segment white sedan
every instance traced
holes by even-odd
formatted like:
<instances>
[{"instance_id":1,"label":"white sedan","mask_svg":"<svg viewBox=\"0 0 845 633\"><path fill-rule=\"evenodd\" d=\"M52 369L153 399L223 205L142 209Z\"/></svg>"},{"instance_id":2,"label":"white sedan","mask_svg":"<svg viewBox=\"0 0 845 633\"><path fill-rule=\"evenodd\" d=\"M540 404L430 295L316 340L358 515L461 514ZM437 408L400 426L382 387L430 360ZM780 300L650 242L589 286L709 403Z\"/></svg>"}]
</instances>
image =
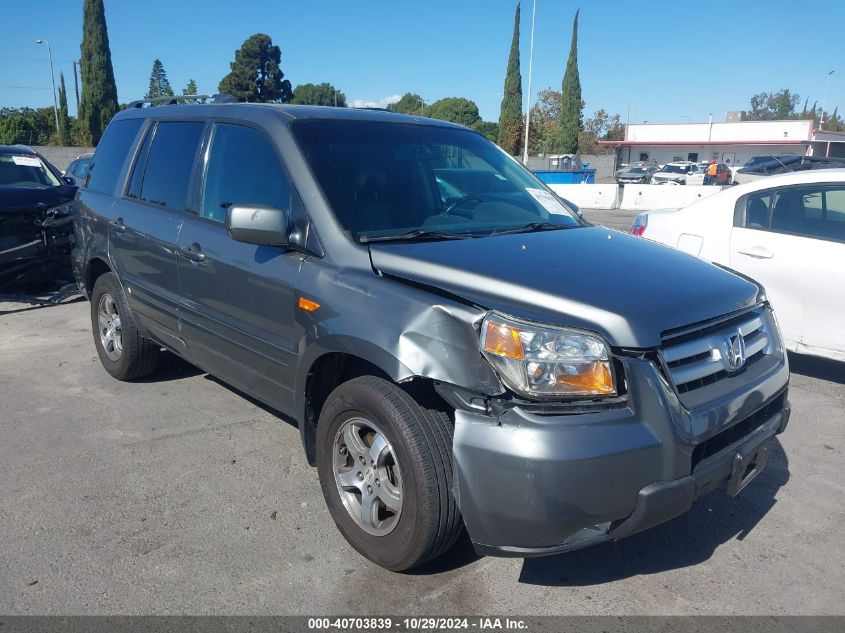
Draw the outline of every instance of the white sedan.
<instances>
[{"instance_id":1,"label":"white sedan","mask_svg":"<svg viewBox=\"0 0 845 633\"><path fill-rule=\"evenodd\" d=\"M682 209L649 211L638 215L634 221L632 233L733 269L761 282L776 313L789 350L845 361L845 169L831 169L774 176L730 188Z\"/></svg>"}]
</instances>

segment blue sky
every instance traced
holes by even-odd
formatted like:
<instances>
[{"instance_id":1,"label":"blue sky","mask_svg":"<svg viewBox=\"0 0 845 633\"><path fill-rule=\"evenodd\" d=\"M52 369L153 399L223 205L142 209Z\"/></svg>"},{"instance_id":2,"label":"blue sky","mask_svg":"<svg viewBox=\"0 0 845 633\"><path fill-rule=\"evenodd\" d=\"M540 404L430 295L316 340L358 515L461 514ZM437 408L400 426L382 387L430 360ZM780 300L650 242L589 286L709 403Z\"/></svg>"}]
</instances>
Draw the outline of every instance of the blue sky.
<instances>
[{"instance_id":1,"label":"blue sky","mask_svg":"<svg viewBox=\"0 0 845 633\"><path fill-rule=\"evenodd\" d=\"M282 69L292 84L330 81L350 99L378 103L407 91L419 92L428 102L447 96L465 96L478 102L484 120L497 120L510 42L514 0L356 0L228 0L105 0L119 99L124 102L144 96L154 58L160 58L177 93L193 77L202 92L215 92L237 48L252 32L267 32L282 49ZM601 107L634 121L705 121L711 111L719 121L727 110L747 109L751 94L787 87L822 104L828 70L833 70L827 102L830 112L837 103L845 111L845 44L841 30L845 20L845 1L817 0L804 4L789 0L741 0L737 2L691 2L584 0L538 0L532 92L544 87L560 88L570 41L571 21L580 6L579 64L586 115ZM56 74L62 69L68 82L70 109L74 113L71 61L80 55L82 0L0 0L3 29L0 48L0 106L52 105L46 49L33 42L40 37L52 43ZM527 91L531 1L523 1L522 52L523 91Z\"/></svg>"}]
</instances>

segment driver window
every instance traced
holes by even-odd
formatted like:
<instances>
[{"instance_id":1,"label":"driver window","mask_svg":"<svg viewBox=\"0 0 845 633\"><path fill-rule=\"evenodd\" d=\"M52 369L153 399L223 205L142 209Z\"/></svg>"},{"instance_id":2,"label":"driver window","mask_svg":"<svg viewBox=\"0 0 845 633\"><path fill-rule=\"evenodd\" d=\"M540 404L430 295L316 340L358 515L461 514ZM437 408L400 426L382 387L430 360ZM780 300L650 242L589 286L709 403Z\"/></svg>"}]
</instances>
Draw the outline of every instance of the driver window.
<instances>
[{"instance_id":1,"label":"driver window","mask_svg":"<svg viewBox=\"0 0 845 633\"><path fill-rule=\"evenodd\" d=\"M222 223L226 217L226 210L232 205L259 205L279 209L290 209L290 185L271 144L260 132L245 126L221 123L216 125L213 133L203 188L201 212L202 217Z\"/></svg>"}]
</instances>

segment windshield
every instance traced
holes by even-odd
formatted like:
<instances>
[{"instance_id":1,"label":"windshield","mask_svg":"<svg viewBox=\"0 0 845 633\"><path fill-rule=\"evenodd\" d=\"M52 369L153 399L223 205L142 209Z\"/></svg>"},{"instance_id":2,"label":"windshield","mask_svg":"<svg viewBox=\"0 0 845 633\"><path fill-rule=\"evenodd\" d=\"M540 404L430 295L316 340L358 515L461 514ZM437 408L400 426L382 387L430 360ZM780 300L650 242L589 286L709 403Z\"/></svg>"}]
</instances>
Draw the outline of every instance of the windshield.
<instances>
[{"instance_id":1,"label":"windshield","mask_svg":"<svg viewBox=\"0 0 845 633\"><path fill-rule=\"evenodd\" d=\"M660 171L667 173L684 174L689 171L689 167L687 166L673 165L669 164L664 166Z\"/></svg>"},{"instance_id":2,"label":"windshield","mask_svg":"<svg viewBox=\"0 0 845 633\"><path fill-rule=\"evenodd\" d=\"M545 228L568 228L582 225L576 216L520 165L480 135L467 130L425 125L339 120L299 120L292 124L295 135L340 224L355 238L363 241L394 236L426 237L475 236L515 229L536 230L540 223Z\"/></svg>"},{"instance_id":3,"label":"windshield","mask_svg":"<svg viewBox=\"0 0 845 633\"><path fill-rule=\"evenodd\" d=\"M34 188L38 189L57 186L61 183L43 163L38 156L26 155L11 155L5 154L0 156L0 186L19 188Z\"/></svg>"},{"instance_id":4,"label":"windshield","mask_svg":"<svg viewBox=\"0 0 845 633\"><path fill-rule=\"evenodd\" d=\"M625 174L634 174L634 175L646 173L646 169L645 169L641 167L630 167L623 170L624 175Z\"/></svg>"}]
</instances>

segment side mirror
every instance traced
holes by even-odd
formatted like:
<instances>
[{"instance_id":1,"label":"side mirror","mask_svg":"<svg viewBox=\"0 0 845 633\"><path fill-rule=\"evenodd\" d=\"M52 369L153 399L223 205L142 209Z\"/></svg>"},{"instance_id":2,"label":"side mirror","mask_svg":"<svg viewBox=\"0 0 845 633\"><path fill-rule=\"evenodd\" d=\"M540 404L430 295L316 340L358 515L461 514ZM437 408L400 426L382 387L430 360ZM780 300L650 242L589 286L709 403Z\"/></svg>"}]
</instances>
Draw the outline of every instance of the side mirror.
<instances>
[{"instance_id":1,"label":"side mirror","mask_svg":"<svg viewBox=\"0 0 845 633\"><path fill-rule=\"evenodd\" d=\"M256 205L244 206L235 205L228 208L226 222L227 232L233 240L250 244L275 246L284 247L288 246L290 238L289 231L289 219L286 211L279 209Z\"/></svg>"},{"instance_id":2,"label":"side mirror","mask_svg":"<svg viewBox=\"0 0 845 633\"><path fill-rule=\"evenodd\" d=\"M63 183L63 184L70 185L74 185L76 184L73 178L66 176L62 176L61 179Z\"/></svg>"}]
</instances>

